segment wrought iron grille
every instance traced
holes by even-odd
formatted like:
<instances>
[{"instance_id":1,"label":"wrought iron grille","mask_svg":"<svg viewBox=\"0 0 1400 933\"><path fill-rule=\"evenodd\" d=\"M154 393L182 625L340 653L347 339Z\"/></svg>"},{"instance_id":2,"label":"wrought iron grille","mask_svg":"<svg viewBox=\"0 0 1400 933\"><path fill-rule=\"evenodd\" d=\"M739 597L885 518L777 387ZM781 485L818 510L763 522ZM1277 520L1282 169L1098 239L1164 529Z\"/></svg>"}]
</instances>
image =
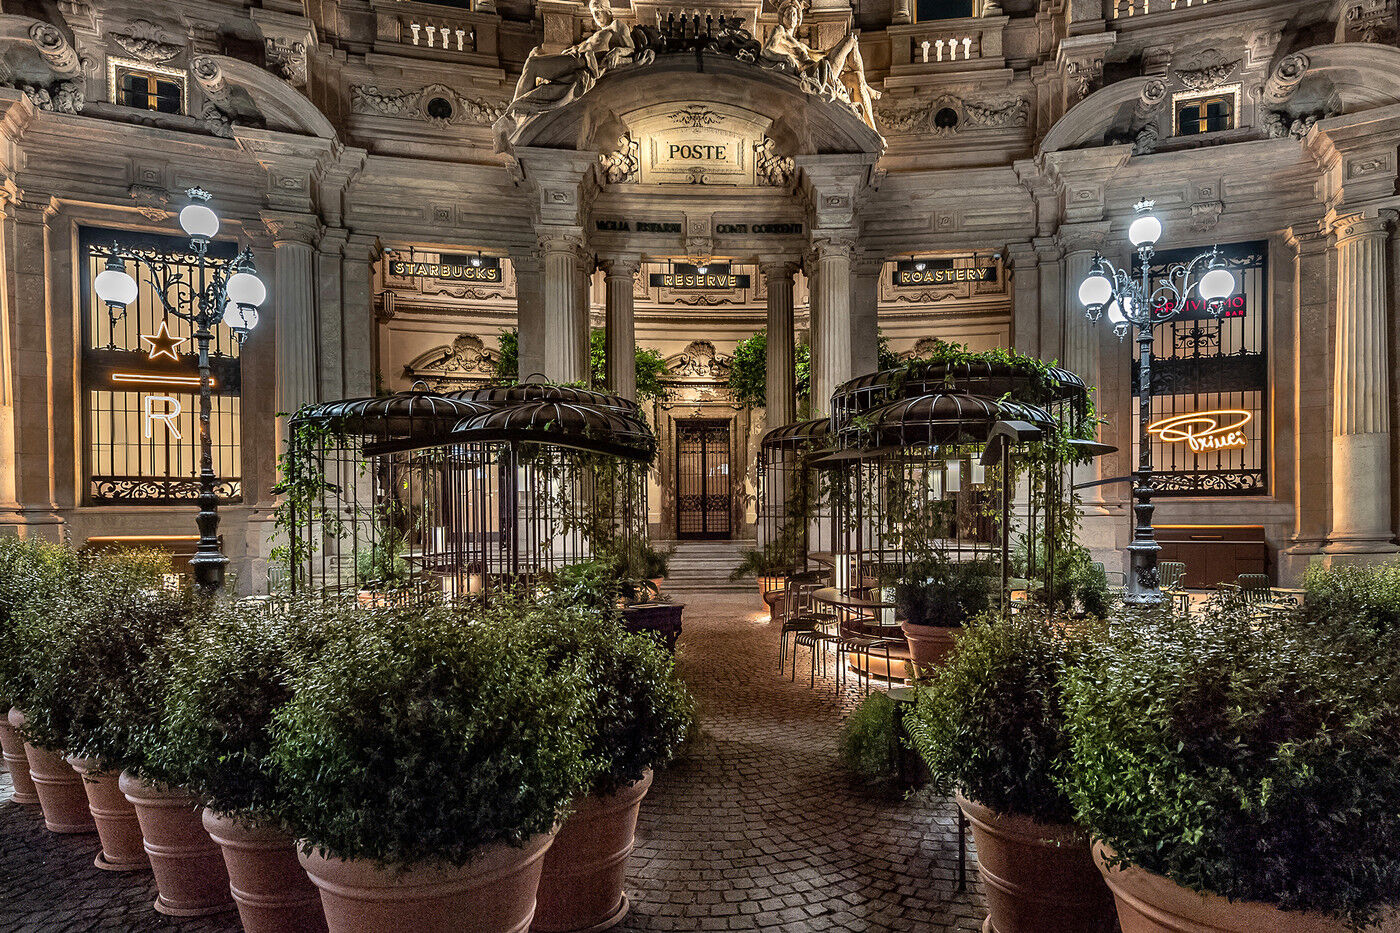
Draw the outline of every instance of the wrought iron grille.
<instances>
[{"instance_id":1,"label":"wrought iron grille","mask_svg":"<svg viewBox=\"0 0 1400 933\"><path fill-rule=\"evenodd\" d=\"M679 538L729 538L732 532L731 443L729 422L720 420L691 420L678 421L676 425L677 449L677 533Z\"/></svg>"},{"instance_id":2,"label":"wrought iron grille","mask_svg":"<svg viewBox=\"0 0 1400 933\"><path fill-rule=\"evenodd\" d=\"M1267 326L1268 319L1267 242L1259 241L1222 246L1222 252L1239 288L1218 319L1194 303L1170 321L1156 326L1152 372L1152 450L1156 471L1153 484L1157 496L1230 496L1261 495L1267 493L1268 401ZM1151 272L1155 277L1173 263L1189 260L1199 248L1158 251ZM1136 362L1133 368L1133 392L1137 392L1138 378Z\"/></svg>"},{"instance_id":3,"label":"wrought iron grille","mask_svg":"<svg viewBox=\"0 0 1400 933\"><path fill-rule=\"evenodd\" d=\"M199 493L198 368L192 325L164 314L148 274L131 263L125 269L138 281L138 299L113 314L96 296L91 282L103 269L114 241L125 247L168 257L166 267L197 289L205 287L186 239L83 227L80 233L80 290L83 311L81 372L88 482L87 497L90 504L166 504L195 502ZM214 466L222 502L241 500L241 370L238 345L231 332L220 327L211 343L213 390L211 418ZM236 244L213 242L208 252L215 257L232 257Z\"/></svg>"}]
</instances>

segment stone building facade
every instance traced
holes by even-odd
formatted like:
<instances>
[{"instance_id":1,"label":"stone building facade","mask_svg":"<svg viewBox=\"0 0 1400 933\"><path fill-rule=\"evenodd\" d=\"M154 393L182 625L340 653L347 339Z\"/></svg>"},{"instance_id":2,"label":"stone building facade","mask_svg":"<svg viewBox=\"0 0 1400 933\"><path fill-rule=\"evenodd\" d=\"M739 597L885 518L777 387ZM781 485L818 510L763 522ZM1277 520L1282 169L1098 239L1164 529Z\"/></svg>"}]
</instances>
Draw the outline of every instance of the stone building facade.
<instances>
[{"instance_id":1,"label":"stone building facade","mask_svg":"<svg viewBox=\"0 0 1400 933\"><path fill-rule=\"evenodd\" d=\"M189 397L169 375L189 363L189 342L153 383L155 320L139 307L117 321L91 296L94 242L170 245L187 187L207 187L225 223L221 236L251 244L270 293L261 322L241 349L215 410L226 547L248 590L262 585L272 531L280 413L319 400L489 379L504 331L518 328L520 371L567 382L588 377L589 328L604 329L610 386L630 393L630 345L655 347L670 363L670 396L651 411L664 446L651 509L657 537L678 533L677 465L698 424L724 430L730 535L752 536L754 453L763 429L797 417L791 374L796 340L810 344L813 412L842 380L875 368L878 337L908 356L934 338L1055 358L1096 386L1103 441L1120 448L1085 476L1086 539L1105 557L1128 539L1127 484L1137 436L1130 347L1084 318L1075 296L1096 251L1129 264L1126 229L1139 198L1156 200L1166 252L1223 246L1244 291L1228 319L1183 318L1159 329L1155 415L1237 412L1243 444L1204 453L1157 440L1164 479L1157 517L1176 546L1216 562L1210 542L1246 541L1280 580L1294 580L1310 560L1373 559L1396 551L1400 303L1400 58L1394 0L812 0L789 13L754 0L712 7L661 0L620 0L602 15L573 0L165 0L5 0L0 29L0 525L77 540L192 533ZM748 412L728 397L723 381L736 343L763 327L770 337L767 408ZM602 28L631 37L559 78L559 55ZM841 66L803 71L767 56L776 30Z\"/></svg>"}]
</instances>

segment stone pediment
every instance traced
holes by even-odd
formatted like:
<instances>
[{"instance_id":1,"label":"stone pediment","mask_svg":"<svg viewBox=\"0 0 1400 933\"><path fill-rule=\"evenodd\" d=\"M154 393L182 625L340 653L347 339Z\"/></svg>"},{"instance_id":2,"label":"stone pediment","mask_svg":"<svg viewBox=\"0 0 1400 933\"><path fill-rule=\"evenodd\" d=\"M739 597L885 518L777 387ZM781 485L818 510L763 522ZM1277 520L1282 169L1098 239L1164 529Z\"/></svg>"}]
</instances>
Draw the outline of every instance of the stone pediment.
<instances>
[{"instance_id":1,"label":"stone pediment","mask_svg":"<svg viewBox=\"0 0 1400 933\"><path fill-rule=\"evenodd\" d=\"M650 125L697 102L705 102L712 110L763 129L784 155L881 154L885 143L849 106L806 93L800 81L789 75L759 68L750 63L717 56L674 55L659 57L653 62L604 74L589 92L559 108L539 113L524 122L507 142L507 148L568 149L602 154L614 151L624 133L640 139L637 127L642 124Z\"/></svg>"}]
</instances>

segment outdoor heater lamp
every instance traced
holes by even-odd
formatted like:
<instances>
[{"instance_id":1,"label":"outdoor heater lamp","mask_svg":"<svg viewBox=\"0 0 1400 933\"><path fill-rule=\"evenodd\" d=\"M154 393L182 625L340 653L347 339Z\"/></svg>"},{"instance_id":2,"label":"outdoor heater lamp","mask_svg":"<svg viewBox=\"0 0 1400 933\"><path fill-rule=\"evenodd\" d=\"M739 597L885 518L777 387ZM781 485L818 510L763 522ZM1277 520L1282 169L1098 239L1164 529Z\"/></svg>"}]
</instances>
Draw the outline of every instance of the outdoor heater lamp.
<instances>
[{"instance_id":1,"label":"outdoor heater lamp","mask_svg":"<svg viewBox=\"0 0 1400 933\"><path fill-rule=\"evenodd\" d=\"M1136 526L1129 547L1130 571L1125 602L1136 605L1158 605L1162 600L1158 567L1159 545L1154 538L1152 494L1153 457L1147 428L1151 420L1152 377L1151 364L1155 325L1169 321L1181 313L1196 294L1212 316L1219 316L1237 284L1217 246L1187 261L1169 264L1154 280L1152 269L1155 247L1163 231L1161 220L1152 212L1156 202L1143 199L1134 207L1137 215L1128 229L1128 239L1136 250L1137 270L1118 269L1097 252L1089 275L1080 284L1078 294L1090 322L1097 322L1106 315L1120 341L1135 327L1139 353L1138 391L1139 411L1139 467L1133 472Z\"/></svg>"},{"instance_id":2,"label":"outdoor heater lamp","mask_svg":"<svg viewBox=\"0 0 1400 933\"><path fill-rule=\"evenodd\" d=\"M219 547L216 478L213 471L210 427L212 381L209 356L212 328L223 322L241 344L258 322L258 309L268 297L265 284L257 276L250 246L229 260L208 256L209 241L219 232L220 218L209 205L211 194L200 187L188 189L189 203L179 212L179 224L190 239L190 249L196 257L199 278L192 280L180 270L187 260L170 252L144 253L114 245L107 252L106 268L93 279L93 289L114 317L139 296L137 281L125 270L128 263L145 268L165 315L172 316L191 324L197 344L200 382L200 445L199 544L191 563L197 584L210 592L222 587L227 560Z\"/></svg>"}]
</instances>

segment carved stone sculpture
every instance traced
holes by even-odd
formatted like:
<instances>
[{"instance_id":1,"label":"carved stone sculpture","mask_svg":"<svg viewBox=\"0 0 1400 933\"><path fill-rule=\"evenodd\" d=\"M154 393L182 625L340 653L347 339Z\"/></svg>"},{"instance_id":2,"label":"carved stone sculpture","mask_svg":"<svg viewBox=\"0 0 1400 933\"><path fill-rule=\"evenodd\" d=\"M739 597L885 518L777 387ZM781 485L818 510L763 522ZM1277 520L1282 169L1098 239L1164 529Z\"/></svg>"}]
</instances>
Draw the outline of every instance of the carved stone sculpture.
<instances>
[{"instance_id":1,"label":"carved stone sculpture","mask_svg":"<svg viewBox=\"0 0 1400 933\"><path fill-rule=\"evenodd\" d=\"M849 78L859 100L858 113L872 130L876 130L873 101L882 95L867 84L859 43L859 31L853 29L828 51L811 48L796 36L802 20L802 0L782 0L779 9L779 23L772 31L762 49L762 57L765 62L814 83L814 91L830 101L836 100L851 101L843 79Z\"/></svg>"},{"instance_id":2,"label":"carved stone sculpture","mask_svg":"<svg viewBox=\"0 0 1400 933\"><path fill-rule=\"evenodd\" d=\"M759 184L776 187L785 187L790 183L796 168L793 158L780 156L772 139L766 136L761 141L754 144L755 149L754 168Z\"/></svg>"},{"instance_id":3,"label":"carved stone sculpture","mask_svg":"<svg viewBox=\"0 0 1400 933\"><path fill-rule=\"evenodd\" d=\"M127 53L140 60L157 64L164 64L179 54L184 49L182 45L167 38L159 26L152 22L144 19L135 19L129 24L123 32L111 32L112 39Z\"/></svg>"}]
</instances>

